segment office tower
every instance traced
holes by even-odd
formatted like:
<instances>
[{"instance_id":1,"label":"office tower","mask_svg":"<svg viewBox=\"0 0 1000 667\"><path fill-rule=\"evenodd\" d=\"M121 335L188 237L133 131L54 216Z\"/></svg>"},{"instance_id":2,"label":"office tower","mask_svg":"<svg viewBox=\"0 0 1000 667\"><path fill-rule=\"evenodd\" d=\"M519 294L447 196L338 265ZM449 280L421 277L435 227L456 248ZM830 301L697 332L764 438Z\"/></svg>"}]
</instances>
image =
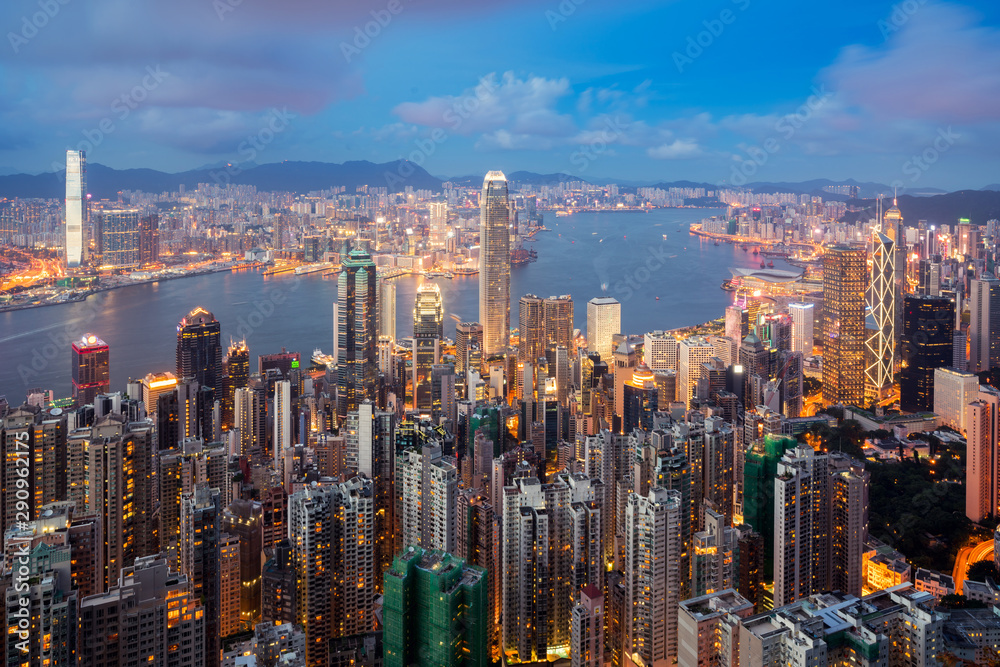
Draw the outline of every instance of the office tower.
<instances>
[{"instance_id":1,"label":"office tower","mask_svg":"<svg viewBox=\"0 0 1000 667\"><path fill-rule=\"evenodd\" d=\"M202 667L208 657L205 647L205 612L185 575L171 571L165 561L154 556L141 557L122 570L120 578L105 593L84 598L80 604L78 629L77 664L93 667L138 667L142 665L176 665L180 667Z\"/></svg>"},{"instance_id":2,"label":"office tower","mask_svg":"<svg viewBox=\"0 0 1000 667\"><path fill-rule=\"evenodd\" d=\"M679 606L678 621L678 667L701 667L711 665L723 665L737 667L739 654L738 619L750 617L754 612L754 604L731 588L682 601Z\"/></svg>"},{"instance_id":3,"label":"office tower","mask_svg":"<svg viewBox=\"0 0 1000 667\"><path fill-rule=\"evenodd\" d=\"M79 267L85 258L84 228L88 221L89 203L87 195L87 180L86 155L84 151L67 150L66 161L66 197L65 201L66 231L66 257L67 267L72 268Z\"/></svg>"},{"instance_id":4,"label":"office tower","mask_svg":"<svg viewBox=\"0 0 1000 667\"><path fill-rule=\"evenodd\" d=\"M573 608L571 640L571 667L602 667L604 663L604 596L600 589L591 584L587 584L580 590L580 600Z\"/></svg>"},{"instance_id":5,"label":"office tower","mask_svg":"<svg viewBox=\"0 0 1000 667\"><path fill-rule=\"evenodd\" d=\"M365 633L374 629L373 603L376 592L374 576L374 514L373 489L371 480L356 477L344 483L319 485L316 481L288 497L289 523L288 531L297 583L296 602L296 624L305 630L306 638L306 664L310 667L325 667L327 663L327 644L330 639Z\"/></svg>"},{"instance_id":6,"label":"office tower","mask_svg":"<svg viewBox=\"0 0 1000 667\"><path fill-rule=\"evenodd\" d=\"M792 322L792 351L801 352L803 357L807 358L813 355L814 325L814 303L790 303L788 307Z\"/></svg>"},{"instance_id":7,"label":"office tower","mask_svg":"<svg viewBox=\"0 0 1000 667\"><path fill-rule=\"evenodd\" d=\"M610 397L613 401L613 409L611 414L622 418L624 411L624 386L626 382L631 380L638 361L638 356L634 345L625 341L618 344L608 361L611 366L614 379L614 389ZM612 419L609 414L608 419Z\"/></svg>"},{"instance_id":8,"label":"office tower","mask_svg":"<svg viewBox=\"0 0 1000 667\"><path fill-rule=\"evenodd\" d=\"M440 443L432 443L423 446L419 452L411 448L397 455L396 468L397 497L402 501L398 509L401 526L401 547L418 546L428 549L437 549L452 553L456 551L458 534L457 517L458 474L454 465L442 456Z\"/></svg>"},{"instance_id":9,"label":"office tower","mask_svg":"<svg viewBox=\"0 0 1000 667\"><path fill-rule=\"evenodd\" d=\"M962 433L966 432L966 407L977 399L980 388L979 378L975 374L958 371L953 368L935 368L933 374L933 411L938 417L941 425L946 425Z\"/></svg>"},{"instance_id":10,"label":"office tower","mask_svg":"<svg viewBox=\"0 0 1000 667\"><path fill-rule=\"evenodd\" d=\"M139 268L141 264L140 247L140 240L141 234L138 209L106 209L100 213L100 243L99 252L101 256L101 269L130 270Z\"/></svg>"},{"instance_id":11,"label":"office tower","mask_svg":"<svg viewBox=\"0 0 1000 667\"><path fill-rule=\"evenodd\" d=\"M613 340L613 335L621 333L621 304L615 299L611 297L595 297L587 303L587 331L588 353L600 355L601 360L610 363L615 347Z\"/></svg>"},{"instance_id":12,"label":"office tower","mask_svg":"<svg viewBox=\"0 0 1000 667\"><path fill-rule=\"evenodd\" d=\"M818 454L809 446L798 446L786 452L777 466L774 488L774 604L777 608L818 592L835 589L846 593L860 595L863 545L867 538L868 522L868 491L869 475L861 463L839 453Z\"/></svg>"},{"instance_id":13,"label":"office tower","mask_svg":"<svg viewBox=\"0 0 1000 667\"><path fill-rule=\"evenodd\" d=\"M519 337L518 362L534 364L543 354L546 348L546 339L545 314L542 298L529 294L521 297L519 304L519 318L518 323Z\"/></svg>"},{"instance_id":14,"label":"office tower","mask_svg":"<svg viewBox=\"0 0 1000 667\"><path fill-rule=\"evenodd\" d=\"M88 512L100 516L104 539L101 561L103 565L102 580L104 588L114 585L123 569L139 557L155 552L158 548L154 538L156 534L155 520L153 516L152 461L150 454L153 442L152 426L147 423L127 423L123 416L111 414L99 419L91 429L86 474Z\"/></svg>"},{"instance_id":15,"label":"office tower","mask_svg":"<svg viewBox=\"0 0 1000 667\"><path fill-rule=\"evenodd\" d=\"M743 387L744 405L749 408L761 404L762 395L760 390L771 377L771 355L769 349L765 347L759 337L753 333L749 333L739 347L739 363L743 371Z\"/></svg>"},{"instance_id":16,"label":"office tower","mask_svg":"<svg viewBox=\"0 0 1000 667\"><path fill-rule=\"evenodd\" d=\"M702 487L704 500L716 511L721 514L731 523L733 516L734 473L735 463L735 433L731 424L721 417L708 417L704 421L703 466L703 480Z\"/></svg>"},{"instance_id":17,"label":"office tower","mask_svg":"<svg viewBox=\"0 0 1000 667\"><path fill-rule=\"evenodd\" d=\"M677 632L677 611L684 574L681 570L680 559L683 548L681 530L682 498L679 492L653 486L645 497L635 493L629 494L625 514L625 538L626 542L624 579L626 594L625 609L629 611L624 620L624 653L638 655L643 664L670 664L678 655Z\"/></svg>"},{"instance_id":18,"label":"office tower","mask_svg":"<svg viewBox=\"0 0 1000 667\"><path fill-rule=\"evenodd\" d=\"M751 325L749 311L741 306L734 305L726 308L725 315L725 336L737 341L743 340L750 332Z\"/></svg>"},{"instance_id":19,"label":"office tower","mask_svg":"<svg viewBox=\"0 0 1000 667\"><path fill-rule=\"evenodd\" d=\"M221 507L219 489L197 484L192 492L181 494L178 546L180 573L187 576L193 597L202 600L205 612L205 666L219 665L221 575L220 568L220 521Z\"/></svg>"},{"instance_id":20,"label":"office tower","mask_svg":"<svg viewBox=\"0 0 1000 667\"><path fill-rule=\"evenodd\" d=\"M356 247L342 261L342 269L338 279L337 332L337 414L342 419L364 400L375 400L376 360L376 267L369 253Z\"/></svg>"},{"instance_id":21,"label":"office tower","mask_svg":"<svg viewBox=\"0 0 1000 667\"><path fill-rule=\"evenodd\" d=\"M249 351L245 341L239 341L230 343L224 362L225 392L220 398L222 402L223 422L228 429L234 426L235 395L236 390L247 387L249 381L250 371Z\"/></svg>"},{"instance_id":22,"label":"office tower","mask_svg":"<svg viewBox=\"0 0 1000 667\"><path fill-rule=\"evenodd\" d=\"M571 638L572 610L582 587L588 583L602 589L604 567L601 555L602 483L583 474L564 474L556 477L554 482L544 485L535 477L519 477L503 489L503 624L501 646L508 663L530 662L545 658L550 652L569 645Z\"/></svg>"},{"instance_id":23,"label":"office tower","mask_svg":"<svg viewBox=\"0 0 1000 667\"><path fill-rule=\"evenodd\" d=\"M842 246L832 246L823 256L823 289L824 301L823 324L823 403L830 404L862 405L864 400L865 284L865 253L863 249L853 249Z\"/></svg>"},{"instance_id":24,"label":"office tower","mask_svg":"<svg viewBox=\"0 0 1000 667\"><path fill-rule=\"evenodd\" d=\"M545 330L545 346L554 343L567 349L572 357L576 352L573 339L574 325L574 307L572 298L569 294L559 296L549 296L543 300L543 319Z\"/></svg>"},{"instance_id":25,"label":"office tower","mask_svg":"<svg viewBox=\"0 0 1000 667\"><path fill-rule=\"evenodd\" d=\"M744 459L743 481L742 503L742 520L763 536L764 558L766 571L764 577L768 578L771 571L770 563L774 557L774 523L775 519L774 480L779 462L786 451L797 446L796 438L773 435L765 435L763 439L744 443L747 448Z\"/></svg>"},{"instance_id":26,"label":"office tower","mask_svg":"<svg viewBox=\"0 0 1000 667\"><path fill-rule=\"evenodd\" d=\"M661 331L655 331L644 334L643 353L643 361L652 371L667 370L677 370L678 342L676 338Z\"/></svg>"},{"instance_id":27,"label":"office tower","mask_svg":"<svg viewBox=\"0 0 1000 667\"><path fill-rule=\"evenodd\" d=\"M257 393L252 389L245 387L234 391L234 430L239 432L239 449L237 453L241 456L250 456L253 451L260 451L264 439L258 429L259 423L258 415L261 411L257 399Z\"/></svg>"},{"instance_id":28,"label":"office tower","mask_svg":"<svg viewBox=\"0 0 1000 667\"><path fill-rule=\"evenodd\" d=\"M163 373L149 373L141 380L141 399L146 407L148 416L156 422L160 395L161 397L174 391L178 383L176 376L171 372L165 372Z\"/></svg>"},{"instance_id":29,"label":"office tower","mask_svg":"<svg viewBox=\"0 0 1000 667\"><path fill-rule=\"evenodd\" d=\"M480 365L483 340L483 326L476 322L457 323L456 328L456 373L464 374L473 369L478 369ZM478 364L471 361L478 358Z\"/></svg>"},{"instance_id":30,"label":"office tower","mask_svg":"<svg viewBox=\"0 0 1000 667\"><path fill-rule=\"evenodd\" d=\"M998 459L996 446L998 435L998 419L1000 419L1000 392L987 385L983 385L978 395L966 408L966 432L967 450L966 473L966 514L970 520L978 522L991 515L995 516L1000 505L1000 486L997 481L995 472Z\"/></svg>"},{"instance_id":31,"label":"office tower","mask_svg":"<svg viewBox=\"0 0 1000 667\"><path fill-rule=\"evenodd\" d=\"M702 365L714 356L714 346L701 336L693 336L681 341L678 345L677 378L677 400L689 407L696 394L697 384L702 372Z\"/></svg>"},{"instance_id":32,"label":"office tower","mask_svg":"<svg viewBox=\"0 0 1000 667\"><path fill-rule=\"evenodd\" d=\"M221 390L223 386L221 331L221 326L212 313L198 306L181 320L177 328L177 342L176 353L177 377L181 380L192 378L200 385Z\"/></svg>"},{"instance_id":33,"label":"office tower","mask_svg":"<svg viewBox=\"0 0 1000 667\"><path fill-rule=\"evenodd\" d=\"M984 372L1000 365L1000 280L992 279L975 279L971 281L969 303L970 311L969 340L970 346L969 371L975 373Z\"/></svg>"},{"instance_id":34,"label":"office tower","mask_svg":"<svg viewBox=\"0 0 1000 667\"><path fill-rule=\"evenodd\" d=\"M386 336L394 343L396 339L396 306L397 292L396 283L391 280L384 279L379 281L377 285L378 293L378 337Z\"/></svg>"},{"instance_id":35,"label":"office tower","mask_svg":"<svg viewBox=\"0 0 1000 667\"><path fill-rule=\"evenodd\" d=\"M440 290L435 283L423 283L418 289L415 299L413 314L413 359L412 366L413 408L420 411L429 413L433 409L432 367L439 361L440 347L443 336L443 306Z\"/></svg>"},{"instance_id":36,"label":"office tower","mask_svg":"<svg viewBox=\"0 0 1000 667\"><path fill-rule=\"evenodd\" d=\"M108 393L110 389L110 379L109 346L94 334L85 334L81 339L72 343L72 372L73 396L75 403L79 406L92 404L98 394Z\"/></svg>"},{"instance_id":37,"label":"office tower","mask_svg":"<svg viewBox=\"0 0 1000 667\"><path fill-rule=\"evenodd\" d=\"M876 400L882 399L892 389L896 334L895 329L896 316L895 271L896 255L894 241L879 231L873 232L870 281L867 293L867 300L874 326L873 334L866 340L867 356L871 360L865 370L866 394Z\"/></svg>"},{"instance_id":38,"label":"office tower","mask_svg":"<svg viewBox=\"0 0 1000 667\"><path fill-rule=\"evenodd\" d=\"M448 206L447 202L430 202L428 206L429 210L428 223L429 221L429 244L432 249L439 249L445 247L446 242L448 211Z\"/></svg>"},{"instance_id":39,"label":"office tower","mask_svg":"<svg viewBox=\"0 0 1000 667\"><path fill-rule=\"evenodd\" d=\"M934 404L934 369L950 366L952 359L952 338L954 315L954 305L949 299L942 297L924 297L911 295L904 298L904 316L902 340L903 367L900 376L900 408L908 412L932 411Z\"/></svg>"},{"instance_id":40,"label":"office tower","mask_svg":"<svg viewBox=\"0 0 1000 667\"><path fill-rule=\"evenodd\" d=\"M159 214L150 214L140 218L139 225L139 250L140 264L144 266L157 263L159 260Z\"/></svg>"},{"instance_id":41,"label":"office tower","mask_svg":"<svg viewBox=\"0 0 1000 667\"><path fill-rule=\"evenodd\" d=\"M274 469L279 472L282 470L285 450L292 446L291 382L287 381L277 381L274 386L274 400L273 437L273 451Z\"/></svg>"},{"instance_id":42,"label":"office tower","mask_svg":"<svg viewBox=\"0 0 1000 667\"><path fill-rule=\"evenodd\" d=\"M236 498L222 514L221 527L224 532L234 536L238 541L239 563L238 567L239 593L239 622L246 627L251 627L261 621L261 580L263 547L262 538L262 508L259 502Z\"/></svg>"},{"instance_id":43,"label":"office tower","mask_svg":"<svg viewBox=\"0 0 1000 667\"><path fill-rule=\"evenodd\" d=\"M478 566L486 571L487 585L487 639L490 660L500 660L501 601L502 579L500 546L501 548L500 520L488 498L489 490L466 489L460 492L458 498L458 540L457 555L469 564Z\"/></svg>"},{"instance_id":44,"label":"office tower","mask_svg":"<svg viewBox=\"0 0 1000 667\"><path fill-rule=\"evenodd\" d=\"M481 568L468 564L446 552L409 547L394 559L392 568L385 573L383 617L384 625L384 659L386 667L406 667L417 665L488 667L493 664L488 651L487 573Z\"/></svg>"},{"instance_id":45,"label":"office tower","mask_svg":"<svg viewBox=\"0 0 1000 667\"><path fill-rule=\"evenodd\" d=\"M510 322L510 214L506 176L500 171L490 171L485 178L480 199L480 260L479 283L479 321L483 323L484 334L483 355L485 359L505 354L509 342Z\"/></svg>"},{"instance_id":46,"label":"office tower","mask_svg":"<svg viewBox=\"0 0 1000 667\"><path fill-rule=\"evenodd\" d=\"M623 386L623 408L622 433L629 434L636 428L648 431L653 429L653 415L659 408L658 390L653 372L642 362L634 371L631 378Z\"/></svg>"},{"instance_id":47,"label":"office tower","mask_svg":"<svg viewBox=\"0 0 1000 667\"><path fill-rule=\"evenodd\" d=\"M780 382L781 411L784 416L791 419L801 416L803 405L803 386L804 378L802 353L798 352L783 351L778 354L777 361L777 369L775 373L775 379Z\"/></svg>"}]
</instances>

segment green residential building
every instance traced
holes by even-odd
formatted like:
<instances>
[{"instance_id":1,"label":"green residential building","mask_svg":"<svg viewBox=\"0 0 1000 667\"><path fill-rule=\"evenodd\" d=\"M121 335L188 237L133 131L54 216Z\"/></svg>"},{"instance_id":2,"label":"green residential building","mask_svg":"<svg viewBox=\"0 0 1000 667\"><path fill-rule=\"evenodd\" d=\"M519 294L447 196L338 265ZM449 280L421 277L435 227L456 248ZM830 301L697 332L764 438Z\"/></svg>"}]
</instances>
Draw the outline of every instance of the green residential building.
<instances>
[{"instance_id":1,"label":"green residential building","mask_svg":"<svg viewBox=\"0 0 1000 667\"><path fill-rule=\"evenodd\" d=\"M797 440L792 437L769 434L749 448L745 454L743 505L744 523L749 525L764 538L765 568L764 579L769 580L773 579L774 539L774 482L777 471L777 466L786 450L793 448L797 445Z\"/></svg>"},{"instance_id":2,"label":"green residential building","mask_svg":"<svg viewBox=\"0 0 1000 667\"><path fill-rule=\"evenodd\" d=\"M392 568L384 574L383 639L385 667L452 667L486 667L491 664L488 655L488 604L487 571L444 552L426 550L410 546L395 559Z\"/></svg>"}]
</instances>

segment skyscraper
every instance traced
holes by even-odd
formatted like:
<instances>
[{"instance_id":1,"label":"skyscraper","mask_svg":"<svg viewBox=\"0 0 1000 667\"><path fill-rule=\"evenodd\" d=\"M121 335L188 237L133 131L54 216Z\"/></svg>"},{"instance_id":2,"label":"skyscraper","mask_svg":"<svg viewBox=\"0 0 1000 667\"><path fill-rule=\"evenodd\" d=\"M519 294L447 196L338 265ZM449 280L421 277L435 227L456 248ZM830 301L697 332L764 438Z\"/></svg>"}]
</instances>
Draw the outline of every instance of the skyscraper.
<instances>
[{"instance_id":1,"label":"skyscraper","mask_svg":"<svg viewBox=\"0 0 1000 667\"><path fill-rule=\"evenodd\" d=\"M677 375L677 401L689 406L695 395L698 380L701 376L703 364L711 359L714 355L715 347L702 336L693 336L681 341L678 346Z\"/></svg>"},{"instance_id":2,"label":"skyscraper","mask_svg":"<svg viewBox=\"0 0 1000 667\"><path fill-rule=\"evenodd\" d=\"M108 209L101 212L100 220L100 241L101 267L126 270L137 269L141 265L140 242L141 234L138 209Z\"/></svg>"},{"instance_id":3,"label":"skyscraper","mask_svg":"<svg viewBox=\"0 0 1000 667\"><path fill-rule=\"evenodd\" d=\"M81 406L93 403L95 397L99 394L107 393L110 387L109 362L109 346L94 334L85 334L82 338L72 344L72 373L73 397L77 405Z\"/></svg>"},{"instance_id":4,"label":"skyscraper","mask_svg":"<svg viewBox=\"0 0 1000 667\"><path fill-rule=\"evenodd\" d=\"M278 380L274 385L273 442L274 470L282 471L285 452L292 444L291 384L288 380Z\"/></svg>"},{"instance_id":5,"label":"skyscraper","mask_svg":"<svg viewBox=\"0 0 1000 667\"><path fill-rule=\"evenodd\" d=\"M66 162L66 258L67 266L71 268L79 267L84 259L84 227L88 216L86 155L85 151L67 150Z\"/></svg>"},{"instance_id":6,"label":"skyscraper","mask_svg":"<svg viewBox=\"0 0 1000 667\"><path fill-rule=\"evenodd\" d=\"M377 373L376 352L376 311L376 268L370 253L357 247L342 262L342 269L338 279L337 330L337 363L338 417L343 418L365 400L374 400Z\"/></svg>"},{"instance_id":7,"label":"skyscraper","mask_svg":"<svg viewBox=\"0 0 1000 667\"><path fill-rule=\"evenodd\" d=\"M599 354L602 361L611 364L614 349L613 336L621 332L621 304L615 299L611 297L595 297L588 302L587 309L587 332L588 352Z\"/></svg>"},{"instance_id":8,"label":"skyscraper","mask_svg":"<svg viewBox=\"0 0 1000 667\"><path fill-rule=\"evenodd\" d=\"M177 377L181 380L192 378L200 385L222 390L222 363L221 326L212 313L198 306L181 320L177 328L177 342L176 353Z\"/></svg>"},{"instance_id":9,"label":"skyscraper","mask_svg":"<svg viewBox=\"0 0 1000 667\"><path fill-rule=\"evenodd\" d=\"M475 321L456 324L456 372L462 374L474 369L478 370L482 360L483 326Z\"/></svg>"},{"instance_id":10,"label":"skyscraper","mask_svg":"<svg viewBox=\"0 0 1000 667\"><path fill-rule=\"evenodd\" d=\"M892 387L896 336L895 327L896 320L895 269L896 252L893 241L879 230L873 233L871 278L868 290L868 304L874 323L874 331L866 340L867 356L871 361L866 367L866 395L877 400L883 398Z\"/></svg>"},{"instance_id":11,"label":"skyscraper","mask_svg":"<svg viewBox=\"0 0 1000 667\"><path fill-rule=\"evenodd\" d=\"M863 249L854 249L842 246L832 246L823 256L823 288L824 302L823 325L823 402L829 404L863 405L864 399L865 287L865 253Z\"/></svg>"},{"instance_id":12,"label":"skyscraper","mask_svg":"<svg viewBox=\"0 0 1000 667\"><path fill-rule=\"evenodd\" d=\"M971 280L969 301L970 313L969 338L970 348L969 371L975 373L983 372L1000 365L1000 280L990 278Z\"/></svg>"},{"instance_id":13,"label":"skyscraper","mask_svg":"<svg viewBox=\"0 0 1000 667\"><path fill-rule=\"evenodd\" d=\"M539 357L543 356L546 344L545 337L545 319L543 301L539 296L528 294L521 297L519 303L519 314L518 325L519 335L518 362L535 364Z\"/></svg>"},{"instance_id":14,"label":"skyscraper","mask_svg":"<svg viewBox=\"0 0 1000 667\"><path fill-rule=\"evenodd\" d=\"M487 358L504 354L508 346L510 327L510 214L506 176L501 171L491 171L485 177L480 200L480 262L479 285L479 319L484 329L483 356Z\"/></svg>"},{"instance_id":15,"label":"skyscraper","mask_svg":"<svg viewBox=\"0 0 1000 667\"><path fill-rule=\"evenodd\" d=\"M151 214L142 217L139 222L140 236L140 245L139 249L141 265L145 265L158 262L159 258L159 214Z\"/></svg>"},{"instance_id":16,"label":"skyscraper","mask_svg":"<svg viewBox=\"0 0 1000 667\"><path fill-rule=\"evenodd\" d=\"M790 303L788 308L792 319L792 351L801 353L805 359L813 355L814 331L814 316L815 306L811 303Z\"/></svg>"},{"instance_id":17,"label":"skyscraper","mask_svg":"<svg viewBox=\"0 0 1000 667\"><path fill-rule=\"evenodd\" d=\"M418 289L415 299L413 313L413 353L412 374L413 408L422 411L431 411L433 402L432 367L438 362L441 340L443 336L443 307L440 289L435 283L425 282Z\"/></svg>"},{"instance_id":18,"label":"skyscraper","mask_svg":"<svg viewBox=\"0 0 1000 667\"><path fill-rule=\"evenodd\" d=\"M378 284L379 301L378 306L379 317L378 326L378 333L379 337L385 336L390 338L394 343L396 339L396 297L397 293L395 281L383 279Z\"/></svg>"},{"instance_id":19,"label":"skyscraper","mask_svg":"<svg viewBox=\"0 0 1000 667\"><path fill-rule=\"evenodd\" d=\"M548 296L543 301L545 332L545 344L555 343L558 345L565 346L571 355L575 355L575 347L573 343L574 321L574 305L571 295Z\"/></svg>"},{"instance_id":20,"label":"skyscraper","mask_svg":"<svg viewBox=\"0 0 1000 667\"><path fill-rule=\"evenodd\" d=\"M903 365L900 376L900 409L910 412L931 411L934 405L934 373L937 368L949 367L952 362L952 339L954 316L954 305L950 299L943 297L924 297L911 295L904 298L904 314L902 344Z\"/></svg>"},{"instance_id":21,"label":"skyscraper","mask_svg":"<svg viewBox=\"0 0 1000 667\"><path fill-rule=\"evenodd\" d=\"M419 546L428 549L438 549L454 553L457 547L457 510L458 476L454 465L442 457L440 443L433 442L423 446L418 452L414 447L397 455L396 472L397 497L400 501L399 511L401 531L401 547Z\"/></svg>"}]
</instances>

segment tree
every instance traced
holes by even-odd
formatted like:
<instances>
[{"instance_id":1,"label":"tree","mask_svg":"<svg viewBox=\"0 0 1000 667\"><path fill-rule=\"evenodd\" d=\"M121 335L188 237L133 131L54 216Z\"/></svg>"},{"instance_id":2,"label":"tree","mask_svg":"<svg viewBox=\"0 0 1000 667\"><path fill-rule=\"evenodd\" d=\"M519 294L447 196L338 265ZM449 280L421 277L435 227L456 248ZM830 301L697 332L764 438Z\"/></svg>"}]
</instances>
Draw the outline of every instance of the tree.
<instances>
[{"instance_id":1,"label":"tree","mask_svg":"<svg viewBox=\"0 0 1000 667\"><path fill-rule=\"evenodd\" d=\"M968 570L966 578L971 581L984 582L988 576L995 582L1000 583L1000 572L993 561L989 560L985 560L970 564Z\"/></svg>"}]
</instances>

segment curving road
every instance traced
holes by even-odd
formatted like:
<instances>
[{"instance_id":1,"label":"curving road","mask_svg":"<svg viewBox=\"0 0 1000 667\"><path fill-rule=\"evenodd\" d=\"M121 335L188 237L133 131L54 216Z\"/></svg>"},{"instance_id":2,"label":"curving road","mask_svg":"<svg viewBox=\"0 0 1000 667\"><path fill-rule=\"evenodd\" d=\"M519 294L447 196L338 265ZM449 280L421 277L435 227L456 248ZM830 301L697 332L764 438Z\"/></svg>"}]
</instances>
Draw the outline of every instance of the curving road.
<instances>
[{"instance_id":1,"label":"curving road","mask_svg":"<svg viewBox=\"0 0 1000 667\"><path fill-rule=\"evenodd\" d=\"M953 572L953 576L957 594L962 594L963 590L963 586L969 566L974 563L986 560L992 560L994 556L994 543L992 538L973 547L964 547L958 552Z\"/></svg>"}]
</instances>

